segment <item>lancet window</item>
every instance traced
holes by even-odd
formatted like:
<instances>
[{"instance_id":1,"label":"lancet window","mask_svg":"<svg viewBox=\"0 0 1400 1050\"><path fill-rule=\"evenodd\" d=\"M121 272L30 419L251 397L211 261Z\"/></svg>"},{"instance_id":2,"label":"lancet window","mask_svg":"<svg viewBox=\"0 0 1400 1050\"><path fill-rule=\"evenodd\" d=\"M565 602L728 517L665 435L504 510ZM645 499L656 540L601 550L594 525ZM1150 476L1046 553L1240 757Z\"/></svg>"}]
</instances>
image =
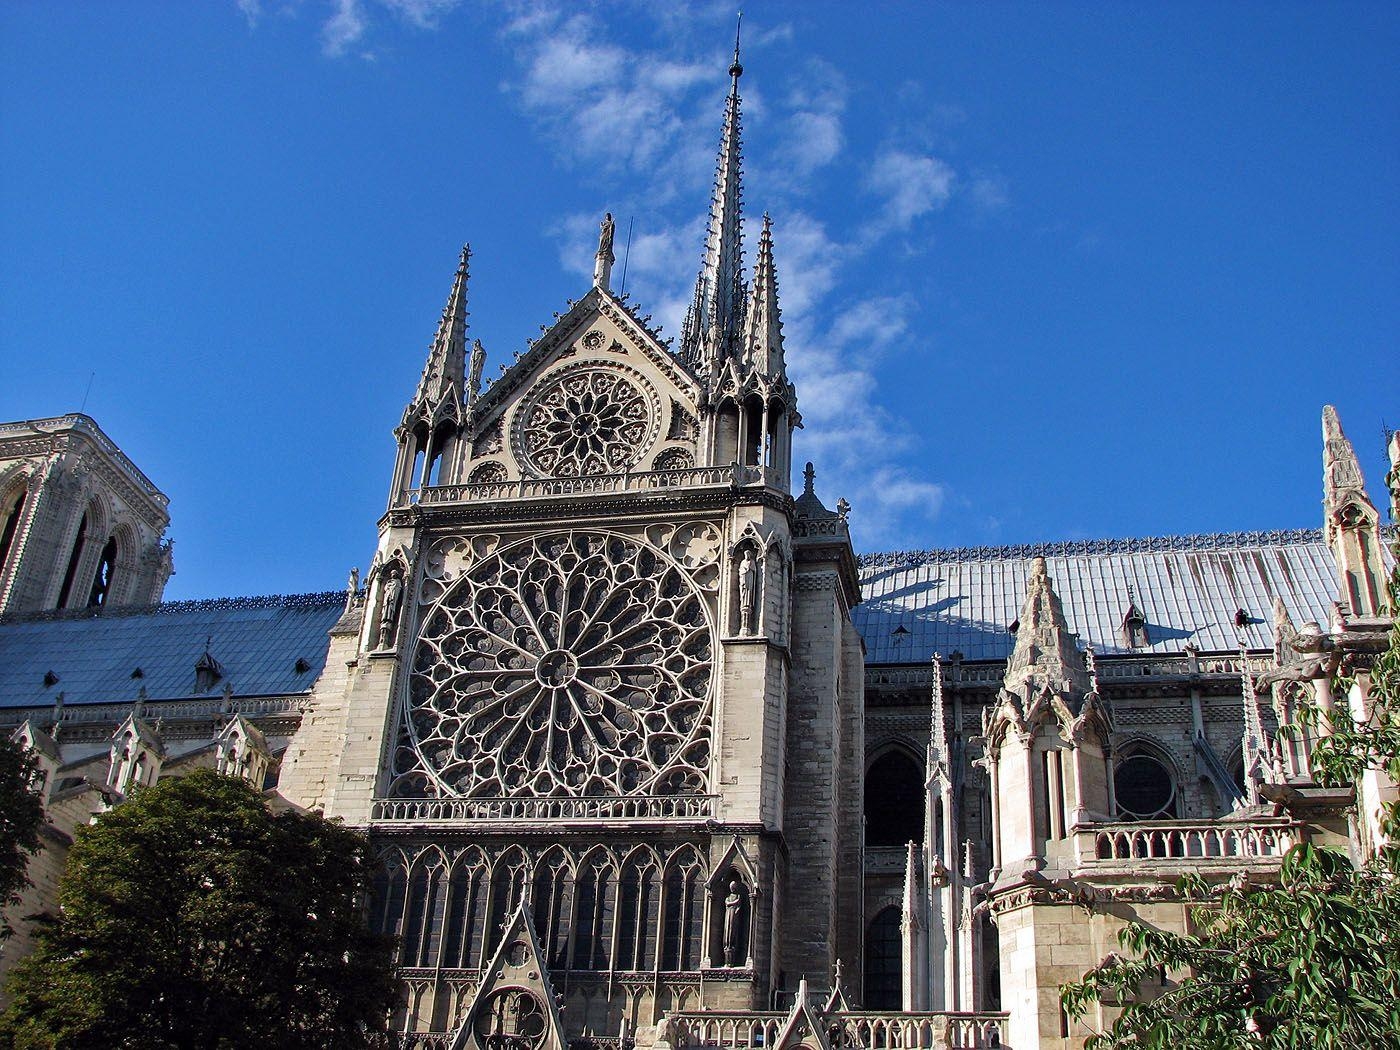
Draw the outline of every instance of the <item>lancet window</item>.
<instances>
[{"instance_id":1,"label":"lancet window","mask_svg":"<svg viewBox=\"0 0 1400 1050\"><path fill-rule=\"evenodd\" d=\"M902 948L901 913L898 907L890 906L878 913L869 926L866 943L865 974L863 1005L868 1010L899 1010L902 1006Z\"/></svg>"},{"instance_id":2,"label":"lancet window","mask_svg":"<svg viewBox=\"0 0 1400 1050\"><path fill-rule=\"evenodd\" d=\"M6 569L26 503L27 489L21 484L9 498L0 505L0 576Z\"/></svg>"},{"instance_id":3,"label":"lancet window","mask_svg":"<svg viewBox=\"0 0 1400 1050\"><path fill-rule=\"evenodd\" d=\"M624 857L606 847L596 847L578 862L569 851L557 845L533 856L512 845L492 862L477 845L449 858L433 845L410 860L398 850L389 851L373 887L372 927L399 939L399 965L408 968L478 969L489 961L501 928L524 900L551 969L589 971L689 971L701 965L706 871L702 857L689 845L667 852L643 845Z\"/></svg>"},{"instance_id":4,"label":"lancet window","mask_svg":"<svg viewBox=\"0 0 1400 1050\"><path fill-rule=\"evenodd\" d=\"M866 846L873 848L888 848L903 847L908 841L923 842L925 801L924 777L921 765L901 749L887 751L873 762L866 776L865 797L866 825Z\"/></svg>"}]
</instances>

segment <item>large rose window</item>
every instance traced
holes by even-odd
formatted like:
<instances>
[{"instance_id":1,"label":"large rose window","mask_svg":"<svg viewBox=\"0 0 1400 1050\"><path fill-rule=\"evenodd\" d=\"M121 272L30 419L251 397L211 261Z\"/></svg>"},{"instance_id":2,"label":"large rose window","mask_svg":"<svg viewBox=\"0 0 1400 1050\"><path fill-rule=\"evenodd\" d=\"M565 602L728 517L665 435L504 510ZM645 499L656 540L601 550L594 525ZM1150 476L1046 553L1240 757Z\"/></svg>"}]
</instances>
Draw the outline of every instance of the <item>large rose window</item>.
<instances>
[{"instance_id":1,"label":"large rose window","mask_svg":"<svg viewBox=\"0 0 1400 1050\"><path fill-rule=\"evenodd\" d=\"M535 537L487 554L469 566L426 614L414 653L403 747L414 755L415 774L400 778L400 789L476 797L703 793L709 757L709 709L712 675L712 629L704 597L683 566L641 540L600 532L571 532Z\"/></svg>"},{"instance_id":2,"label":"large rose window","mask_svg":"<svg viewBox=\"0 0 1400 1050\"><path fill-rule=\"evenodd\" d=\"M634 378L616 367L587 366L572 369L546 383L519 409L515 430L517 456L531 469L546 476L571 477L612 473L630 469L653 443L659 423L654 396L639 377Z\"/></svg>"}]
</instances>

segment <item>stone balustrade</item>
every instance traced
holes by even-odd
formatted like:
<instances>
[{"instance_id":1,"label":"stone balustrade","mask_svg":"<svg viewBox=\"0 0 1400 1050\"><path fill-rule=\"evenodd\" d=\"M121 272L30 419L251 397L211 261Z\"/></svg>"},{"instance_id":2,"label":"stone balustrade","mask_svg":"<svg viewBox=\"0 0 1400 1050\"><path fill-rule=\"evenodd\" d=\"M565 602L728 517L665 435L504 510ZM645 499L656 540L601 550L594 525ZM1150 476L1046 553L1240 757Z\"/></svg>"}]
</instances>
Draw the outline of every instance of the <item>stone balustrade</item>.
<instances>
[{"instance_id":1,"label":"stone balustrade","mask_svg":"<svg viewBox=\"0 0 1400 1050\"><path fill-rule=\"evenodd\" d=\"M716 795L677 795L671 796L600 797L381 799L374 800L371 818L375 824L424 825L487 821L553 822L614 820L705 821L714 818Z\"/></svg>"},{"instance_id":2,"label":"stone balustrade","mask_svg":"<svg viewBox=\"0 0 1400 1050\"><path fill-rule=\"evenodd\" d=\"M299 714L305 696L282 696L227 698L216 696L165 701L148 701L143 704L142 717L149 721L163 720L167 722L198 721L241 714L250 719ZM89 704L65 706L61 711L60 725L104 724L118 725L132 712L132 701L117 704ZM48 726L56 709L51 705L39 707L11 708L0 711L0 725L21 724L27 719L33 719L37 724Z\"/></svg>"},{"instance_id":3,"label":"stone balustrade","mask_svg":"<svg viewBox=\"0 0 1400 1050\"><path fill-rule=\"evenodd\" d=\"M1209 864L1224 859L1264 860L1279 859L1300 839L1298 825L1285 819L1264 818L1256 821L1184 821L1099 824L1079 827L1075 832L1077 857L1080 866L1087 869L1130 866Z\"/></svg>"},{"instance_id":4,"label":"stone balustrade","mask_svg":"<svg viewBox=\"0 0 1400 1050\"><path fill-rule=\"evenodd\" d=\"M827 1035L835 1050L990 1050L1004 1046L1000 1039L1008 1016L1004 1013L974 1013L855 1011L834 1014L827 1018ZM735 1011L694 1011L671 1015L676 1050L716 1047L722 1050L759 1050L773 1045L789 1017L787 1013Z\"/></svg>"},{"instance_id":5,"label":"stone balustrade","mask_svg":"<svg viewBox=\"0 0 1400 1050\"><path fill-rule=\"evenodd\" d=\"M771 467L731 465L723 467L701 467L628 473L618 475L519 480L479 484L442 485L415 490L409 494L410 501L425 506L448 504L468 501L487 502L567 496L655 491L662 489L724 486L731 487L764 486L787 490L787 479Z\"/></svg>"}]
</instances>

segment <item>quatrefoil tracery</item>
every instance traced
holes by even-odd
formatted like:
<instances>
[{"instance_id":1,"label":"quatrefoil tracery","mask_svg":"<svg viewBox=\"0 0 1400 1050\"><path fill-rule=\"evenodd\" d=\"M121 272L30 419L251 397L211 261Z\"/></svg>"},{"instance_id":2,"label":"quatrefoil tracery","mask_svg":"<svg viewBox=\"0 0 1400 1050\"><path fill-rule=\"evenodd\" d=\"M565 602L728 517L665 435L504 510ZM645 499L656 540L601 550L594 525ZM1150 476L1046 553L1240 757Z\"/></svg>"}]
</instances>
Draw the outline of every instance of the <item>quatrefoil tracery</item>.
<instances>
[{"instance_id":1,"label":"quatrefoil tracery","mask_svg":"<svg viewBox=\"0 0 1400 1050\"><path fill-rule=\"evenodd\" d=\"M704 792L707 784L713 633L704 596L678 562L643 541L601 531L539 535L490 554L467 569L428 613L415 651L406 724L411 760L400 759L400 793L440 793L480 797L501 796L659 794Z\"/></svg>"}]
</instances>

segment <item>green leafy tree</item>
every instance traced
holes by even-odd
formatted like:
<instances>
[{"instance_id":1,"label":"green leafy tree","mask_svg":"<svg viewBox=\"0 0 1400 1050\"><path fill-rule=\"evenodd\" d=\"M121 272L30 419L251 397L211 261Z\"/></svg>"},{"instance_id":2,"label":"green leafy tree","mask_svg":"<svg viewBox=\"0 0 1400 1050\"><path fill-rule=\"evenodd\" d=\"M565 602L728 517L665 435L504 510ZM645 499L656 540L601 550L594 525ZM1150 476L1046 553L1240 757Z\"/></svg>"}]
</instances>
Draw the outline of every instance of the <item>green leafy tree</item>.
<instances>
[{"instance_id":1,"label":"green leafy tree","mask_svg":"<svg viewBox=\"0 0 1400 1050\"><path fill-rule=\"evenodd\" d=\"M1130 958L1112 958L1062 990L1062 1003L1073 1016L1083 1017L1095 1002L1124 1008L1109 1029L1086 1040L1089 1048L1171 1048L1175 1050L1281 1050L1400 1046L1400 849L1395 844L1400 827L1400 807L1393 803L1383 809L1382 826L1391 842L1359 869L1341 852L1302 844L1285 856L1277 885L1263 888L1228 887L1219 901L1191 909L1192 933L1176 934L1130 922L1119 937ZM1371 668L1371 713L1364 723L1354 722L1341 704L1332 716L1333 734L1320 740L1313 754L1314 775L1324 784L1350 785L1368 770L1383 770L1400 783L1400 622L1392 624L1387 648ZM1146 1002L1133 1002L1139 988L1164 974L1181 975L1159 996ZM1198 879L1186 879L1181 886L1187 898L1208 898L1210 889ZM1400 574L1391 580L1392 608L1400 608Z\"/></svg>"},{"instance_id":2,"label":"green leafy tree","mask_svg":"<svg viewBox=\"0 0 1400 1050\"><path fill-rule=\"evenodd\" d=\"M34 757L19 745L5 736L0 736L0 909L18 902L20 890L27 886L26 868L30 858L39 848L39 830L44 821L42 804L34 785L38 770ZM7 924L0 924L0 935L8 934L11 930Z\"/></svg>"},{"instance_id":3,"label":"green leafy tree","mask_svg":"<svg viewBox=\"0 0 1400 1050\"><path fill-rule=\"evenodd\" d=\"M363 911L372 866L365 837L321 817L292 811L272 812L261 795L241 780L202 771L143 789L78 833L59 889L60 915L39 934L39 949L16 967L7 986L13 1002L0 1020L0 1045L21 1048L191 1050L255 1047L342 1050L379 1045L396 991L387 939L368 932Z\"/></svg>"}]
</instances>

